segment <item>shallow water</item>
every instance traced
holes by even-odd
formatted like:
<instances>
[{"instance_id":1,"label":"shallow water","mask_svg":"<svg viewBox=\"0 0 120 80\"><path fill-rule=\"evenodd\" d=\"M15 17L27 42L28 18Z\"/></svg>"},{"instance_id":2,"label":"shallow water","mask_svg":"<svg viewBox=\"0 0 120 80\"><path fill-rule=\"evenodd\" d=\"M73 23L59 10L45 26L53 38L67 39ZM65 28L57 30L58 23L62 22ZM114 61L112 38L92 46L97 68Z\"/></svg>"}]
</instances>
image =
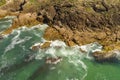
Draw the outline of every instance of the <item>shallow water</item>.
<instances>
[{"instance_id":1,"label":"shallow water","mask_svg":"<svg viewBox=\"0 0 120 80\"><path fill-rule=\"evenodd\" d=\"M119 80L120 78L119 73L120 75L120 68L119 70L120 64L118 63L99 63L95 62L91 55L94 51L103 49L102 48L102 46L96 42L87 45L81 46L68 47L64 42L56 40L51 42L50 47L43 49L35 50L35 51L30 49L31 46L37 43L43 43L46 41L42 36L44 32L44 31L47 27L47 25L43 24L45 25L37 25L31 28L23 27L15 30L10 34L6 37L4 39L0 40L0 80ZM46 57L55 58L58 56L62 58L62 61L57 64L46 64ZM2 31L7 28L12 24L10 22L8 26L8 21L10 20L4 19L2 20L0 20L0 30ZM83 49L85 52L80 51L80 49ZM3 29L3 24L6 28Z\"/></svg>"},{"instance_id":2,"label":"shallow water","mask_svg":"<svg viewBox=\"0 0 120 80\"><path fill-rule=\"evenodd\" d=\"M11 26L12 22L12 18L8 17L7 17L3 19L0 19L0 33L6 29Z\"/></svg>"}]
</instances>

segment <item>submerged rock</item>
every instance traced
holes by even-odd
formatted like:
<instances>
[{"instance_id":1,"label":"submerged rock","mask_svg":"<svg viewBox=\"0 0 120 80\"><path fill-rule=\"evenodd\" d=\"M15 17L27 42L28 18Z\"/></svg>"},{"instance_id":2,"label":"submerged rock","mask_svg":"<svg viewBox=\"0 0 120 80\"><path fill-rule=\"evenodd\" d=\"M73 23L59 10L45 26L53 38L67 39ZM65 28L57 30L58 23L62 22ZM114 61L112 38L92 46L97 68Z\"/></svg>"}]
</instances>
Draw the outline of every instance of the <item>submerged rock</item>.
<instances>
[{"instance_id":1,"label":"submerged rock","mask_svg":"<svg viewBox=\"0 0 120 80\"><path fill-rule=\"evenodd\" d=\"M46 63L49 64L56 64L60 62L61 60L62 62L62 58L60 57L55 58L51 58L47 57L46 59Z\"/></svg>"},{"instance_id":2,"label":"submerged rock","mask_svg":"<svg viewBox=\"0 0 120 80\"><path fill-rule=\"evenodd\" d=\"M3 35L0 35L0 40L4 38Z\"/></svg>"},{"instance_id":3,"label":"submerged rock","mask_svg":"<svg viewBox=\"0 0 120 80\"><path fill-rule=\"evenodd\" d=\"M34 51L41 49L44 49L50 47L51 42L45 42L43 43L37 43L35 44L31 47L29 48Z\"/></svg>"},{"instance_id":4,"label":"submerged rock","mask_svg":"<svg viewBox=\"0 0 120 80\"><path fill-rule=\"evenodd\" d=\"M106 53L107 52L104 52L100 51L102 52L98 51L93 53L93 57L94 57L96 61L101 62L112 62L119 61L120 59L120 50L112 50L114 51L110 51Z\"/></svg>"}]
</instances>

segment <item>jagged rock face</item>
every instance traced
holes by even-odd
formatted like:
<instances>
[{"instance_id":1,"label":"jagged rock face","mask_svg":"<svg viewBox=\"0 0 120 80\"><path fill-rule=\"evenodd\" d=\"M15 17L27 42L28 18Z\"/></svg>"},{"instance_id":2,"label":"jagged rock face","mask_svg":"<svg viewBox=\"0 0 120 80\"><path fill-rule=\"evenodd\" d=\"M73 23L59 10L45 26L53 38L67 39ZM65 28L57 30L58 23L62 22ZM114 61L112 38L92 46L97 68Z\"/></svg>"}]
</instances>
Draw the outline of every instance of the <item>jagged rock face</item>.
<instances>
[{"instance_id":1,"label":"jagged rock face","mask_svg":"<svg viewBox=\"0 0 120 80\"><path fill-rule=\"evenodd\" d=\"M111 5L109 4L105 1L97 0L99 1L81 1L81 2L78 7L78 4L71 3L70 1L67 2L61 1L61 3L53 3L43 6L42 9L39 14L43 16L43 22L48 24L57 25L61 27L61 26L65 26L70 28L71 30L75 30L82 31L87 29L85 28L88 28L92 30L100 29L101 30L106 29L104 30L108 29L106 30L113 28L113 26L116 27L114 26L119 26L120 22L119 17L119 10L117 9L120 9L118 5L117 4L115 5ZM92 9L92 11L88 11L87 9Z\"/></svg>"},{"instance_id":2,"label":"jagged rock face","mask_svg":"<svg viewBox=\"0 0 120 80\"><path fill-rule=\"evenodd\" d=\"M48 5L40 11L41 15L43 15L43 21L44 21L48 24L57 25L60 27L55 29L57 31L58 31L63 38L65 42L71 42L71 41L79 45L83 43L83 44L92 42L96 41L104 43L102 44L106 43L108 46L109 42L112 42L119 41L119 36L120 34L118 34L119 30L120 30L118 26L119 26L120 21L119 18L120 20L118 13L119 15L119 2L115 3L113 6L111 3L110 5L108 0L95 0L97 1L90 0L88 1L84 0L86 1L81 1L81 3L76 4L69 1L67 2L63 2L59 4L57 3L51 4L53 5ZM60 29L61 29L64 28L65 32L64 34L67 36L71 36L71 34L75 34L70 38L68 38L66 39L62 34ZM53 35L48 29L46 32ZM68 30L71 33L67 33ZM55 39L56 39L55 35L52 39L55 37ZM114 0L113 1L114 3Z\"/></svg>"},{"instance_id":3,"label":"jagged rock face","mask_svg":"<svg viewBox=\"0 0 120 80\"><path fill-rule=\"evenodd\" d=\"M51 6L46 7L46 8L39 12L43 15L44 18L44 22L47 23L52 23L52 24L61 26L64 25L64 26L68 26L72 29L76 28L77 26L81 24L81 26L83 21L84 15L82 12L83 11L77 11L80 9L78 9L71 3L64 3L62 4L54 4Z\"/></svg>"},{"instance_id":4,"label":"jagged rock face","mask_svg":"<svg viewBox=\"0 0 120 80\"><path fill-rule=\"evenodd\" d=\"M119 16L120 10L120 1L118 0L110 0L112 1L106 0L58 0L38 0L31 2L29 1L31 0L15 0L17 1L11 0L13 1L9 2L9 5L5 5L0 8L5 9L11 12L21 12L17 14L17 18L14 22L14 26L16 24L20 26L28 24L28 26L30 22L33 23L37 21L49 24L52 27L48 29L47 28L45 35L46 38L50 40L61 39L70 45L77 44L79 45L89 43L96 41L108 46L112 43L120 40L120 32L119 34L120 27L119 29L120 23L120 14ZM35 13L35 15L32 14ZM57 27L54 26L58 25L57 26Z\"/></svg>"}]
</instances>

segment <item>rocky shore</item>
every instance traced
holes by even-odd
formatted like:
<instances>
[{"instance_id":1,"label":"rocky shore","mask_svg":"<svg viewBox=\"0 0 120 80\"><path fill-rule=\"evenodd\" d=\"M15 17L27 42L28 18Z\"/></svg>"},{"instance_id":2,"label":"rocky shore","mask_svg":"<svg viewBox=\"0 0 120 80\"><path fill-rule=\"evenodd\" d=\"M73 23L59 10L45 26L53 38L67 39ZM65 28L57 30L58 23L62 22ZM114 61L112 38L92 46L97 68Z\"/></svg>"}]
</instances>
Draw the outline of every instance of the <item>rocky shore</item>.
<instances>
[{"instance_id":1,"label":"rocky shore","mask_svg":"<svg viewBox=\"0 0 120 80\"><path fill-rule=\"evenodd\" d=\"M13 1L15 0L10 0L5 2L7 3L2 5L1 4L0 10L1 14L0 15L1 18L7 15L11 16L15 15L16 17L13 22L13 25L5 31L4 30L3 34L8 34L14 29L25 25L30 26L41 23L45 23L49 25L50 27L47 28L44 35L44 38L48 40L61 40L65 42L66 42L66 44L70 46L77 45L81 45L90 43L94 42L98 42L103 45L103 52L97 52L93 54L96 60L102 60L98 58L100 53L100 57L104 55L105 56L101 58L104 60L106 60L106 53L107 53L107 57L111 59L108 55L113 55L108 51L112 51L116 49L119 50L120 50L120 46L119 48L120 42L120 1L118 0L71 0L19 0Z\"/></svg>"}]
</instances>

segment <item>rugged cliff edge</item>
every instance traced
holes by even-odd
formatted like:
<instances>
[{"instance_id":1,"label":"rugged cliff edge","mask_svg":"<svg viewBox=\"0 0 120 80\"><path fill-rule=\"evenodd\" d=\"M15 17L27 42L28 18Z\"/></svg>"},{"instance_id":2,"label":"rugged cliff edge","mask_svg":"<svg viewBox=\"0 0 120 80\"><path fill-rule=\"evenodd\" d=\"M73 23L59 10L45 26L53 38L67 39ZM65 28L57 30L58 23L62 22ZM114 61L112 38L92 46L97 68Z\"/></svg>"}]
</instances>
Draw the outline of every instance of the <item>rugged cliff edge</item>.
<instances>
[{"instance_id":1,"label":"rugged cliff edge","mask_svg":"<svg viewBox=\"0 0 120 80\"><path fill-rule=\"evenodd\" d=\"M8 1L0 7L1 15L0 13L1 18L2 16L11 15L15 15L17 16L14 20L12 27L5 31L4 33L9 33L15 28L25 25L29 25L29 26L40 23L44 23L49 24L50 27L45 31L44 38L48 40L54 40L58 39L63 40L67 44L70 46L76 45L81 45L93 42L98 42L102 44L104 49L104 52L100 54L105 54L105 55L102 56L106 56L106 53L110 54L107 52L116 49L120 49L119 44L120 46L120 1L118 0L11 0L9 1ZM98 51L98 56L96 52L94 55L95 56L99 57L99 53ZM99 59L95 57L97 61Z\"/></svg>"}]
</instances>

